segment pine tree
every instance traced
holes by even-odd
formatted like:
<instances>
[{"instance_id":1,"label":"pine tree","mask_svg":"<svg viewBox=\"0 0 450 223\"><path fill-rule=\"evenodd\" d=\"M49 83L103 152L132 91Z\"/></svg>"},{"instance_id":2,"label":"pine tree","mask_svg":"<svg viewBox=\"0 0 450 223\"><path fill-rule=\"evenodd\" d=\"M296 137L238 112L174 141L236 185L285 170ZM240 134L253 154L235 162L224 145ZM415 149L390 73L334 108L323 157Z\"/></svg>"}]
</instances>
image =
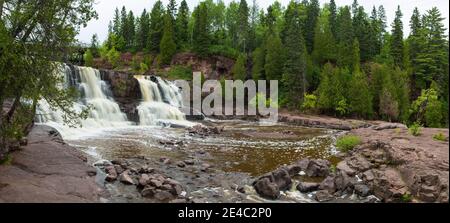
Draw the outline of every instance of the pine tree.
<instances>
[{"instance_id":1,"label":"pine tree","mask_svg":"<svg viewBox=\"0 0 450 223\"><path fill-rule=\"evenodd\" d=\"M145 8L142 13L138 23L138 27L136 36L137 41L136 45L138 49L139 50L143 50L147 49L147 43L149 36L149 27L150 25L149 16Z\"/></svg>"},{"instance_id":2,"label":"pine tree","mask_svg":"<svg viewBox=\"0 0 450 223\"><path fill-rule=\"evenodd\" d=\"M169 4L167 6L167 12L170 16L172 20L172 24L174 23L177 16L177 5L176 0L169 0Z\"/></svg>"},{"instance_id":3,"label":"pine tree","mask_svg":"<svg viewBox=\"0 0 450 223\"><path fill-rule=\"evenodd\" d=\"M398 66L402 68L403 66L404 55L403 34L403 26L402 17L403 15L400 9L399 5L396 14L395 19L392 25L392 29L391 46L390 53L394 60L394 65Z\"/></svg>"},{"instance_id":4,"label":"pine tree","mask_svg":"<svg viewBox=\"0 0 450 223\"><path fill-rule=\"evenodd\" d=\"M239 49L243 52L247 52L248 47L247 46L249 43L249 9L246 0L240 0L240 2L238 12L238 16L239 20L238 25L239 29L238 32L238 39Z\"/></svg>"},{"instance_id":5,"label":"pine tree","mask_svg":"<svg viewBox=\"0 0 450 223\"><path fill-rule=\"evenodd\" d=\"M113 22L113 30L112 28L113 33L117 36L120 36L121 34L121 26L120 13L118 8L116 8L115 11Z\"/></svg>"},{"instance_id":6,"label":"pine tree","mask_svg":"<svg viewBox=\"0 0 450 223\"><path fill-rule=\"evenodd\" d=\"M359 42L357 38L355 38L353 42L352 60L353 61L352 68L354 73L357 73L361 72L360 65L360 47Z\"/></svg>"},{"instance_id":7,"label":"pine tree","mask_svg":"<svg viewBox=\"0 0 450 223\"><path fill-rule=\"evenodd\" d=\"M342 8L341 7L338 16L338 49L337 64L341 67L345 67L349 68L353 65L352 54L353 49L352 47L354 38L354 34L351 17L350 8L346 6Z\"/></svg>"},{"instance_id":8,"label":"pine tree","mask_svg":"<svg viewBox=\"0 0 450 223\"><path fill-rule=\"evenodd\" d=\"M147 45L149 51L153 53L159 53L160 41L161 41L164 29L164 8L162 2L159 0L155 2L155 3L150 14L150 22L149 37Z\"/></svg>"},{"instance_id":9,"label":"pine tree","mask_svg":"<svg viewBox=\"0 0 450 223\"><path fill-rule=\"evenodd\" d=\"M420 86L422 89L429 88L432 82L434 81L438 83L439 93L448 98L448 41L446 40L445 29L442 21L444 20L439 11L435 6L432 9L428 11L423 20L423 30L426 42L420 42L424 46L424 50L418 54L415 62L417 65L417 71L416 71L418 82L423 82L424 84Z\"/></svg>"},{"instance_id":10,"label":"pine tree","mask_svg":"<svg viewBox=\"0 0 450 223\"><path fill-rule=\"evenodd\" d=\"M231 72L234 80L240 80L245 81L247 77L246 61L246 57L245 54L240 54L240 55L237 60L233 67Z\"/></svg>"},{"instance_id":11,"label":"pine tree","mask_svg":"<svg viewBox=\"0 0 450 223\"><path fill-rule=\"evenodd\" d=\"M368 16L362 6L359 6L357 10L356 8L355 14L356 13L353 18L353 23L352 23L355 36L358 40L360 47L360 51L361 61L367 61L372 58L371 51L372 44L374 44L375 43L371 42L371 38L373 34L370 29L370 24Z\"/></svg>"},{"instance_id":12,"label":"pine tree","mask_svg":"<svg viewBox=\"0 0 450 223\"><path fill-rule=\"evenodd\" d=\"M331 0L329 6L330 13L329 16L329 26L333 35L333 38L336 39L337 37L337 8L336 4L334 0Z\"/></svg>"},{"instance_id":13,"label":"pine tree","mask_svg":"<svg viewBox=\"0 0 450 223\"><path fill-rule=\"evenodd\" d=\"M173 31L172 19L170 14L166 14L165 17L164 33L160 44L160 60L163 65L169 65L171 62L173 56L176 52L177 47L176 46L173 36L174 36Z\"/></svg>"},{"instance_id":14,"label":"pine tree","mask_svg":"<svg viewBox=\"0 0 450 223\"><path fill-rule=\"evenodd\" d=\"M314 32L317 22L320 11L320 7L319 2L318 0L311 0L307 7L307 15L305 23L304 37L305 45L306 43L307 52L310 53L313 51L314 41Z\"/></svg>"},{"instance_id":15,"label":"pine tree","mask_svg":"<svg viewBox=\"0 0 450 223\"><path fill-rule=\"evenodd\" d=\"M315 32L314 39L314 45L312 55L313 61L321 65L327 62L335 62L336 58L336 54L335 53L336 49L336 45L335 40L333 36L327 15L326 11L324 10L319 18L316 26L314 32Z\"/></svg>"},{"instance_id":16,"label":"pine tree","mask_svg":"<svg viewBox=\"0 0 450 223\"><path fill-rule=\"evenodd\" d=\"M265 67L264 67L267 81L268 80L281 80L283 71L284 56L284 52L282 43L280 37L276 34L271 33L273 34L270 34L266 42L266 47Z\"/></svg>"},{"instance_id":17,"label":"pine tree","mask_svg":"<svg viewBox=\"0 0 450 223\"><path fill-rule=\"evenodd\" d=\"M287 9L285 21L287 21L286 26L285 48L286 54L286 58L283 71L283 86L285 91L286 99L288 99L288 105L295 107L300 106L301 102L306 91L306 69L307 49L302 35L300 15L295 3L291 2Z\"/></svg>"},{"instance_id":18,"label":"pine tree","mask_svg":"<svg viewBox=\"0 0 450 223\"><path fill-rule=\"evenodd\" d=\"M193 38L193 48L194 50L199 56L204 57L208 55L209 51L210 39L209 28L208 15L208 11L205 3L203 2L198 6L194 12L195 24L194 23Z\"/></svg>"},{"instance_id":19,"label":"pine tree","mask_svg":"<svg viewBox=\"0 0 450 223\"><path fill-rule=\"evenodd\" d=\"M349 84L351 86L348 90L349 95L348 98L349 102L350 110L353 114L359 117L365 118L369 118L373 115L372 104L372 97L370 93L369 88L366 77L363 72L357 72L352 75L351 80Z\"/></svg>"},{"instance_id":20,"label":"pine tree","mask_svg":"<svg viewBox=\"0 0 450 223\"><path fill-rule=\"evenodd\" d=\"M178 47L183 48L187 48L187 46L189 42L189 16L190 18L189 8L186 1L184 0L183 0L180 5L176 21L176 40Z\"/></svg>"},{"instance_id":21,"label":"pine tree","mask_svg":"<svg viewBox=\"0 0 450 223\"><path fill-rule=\"evenodd\" d=\"M121 23L119 35L120 36L126 41L127 41L127 32L129 28L128 25L128 14L125 6L123 6L120 13L120 25Z\"/></svg>"},{"instance_id":22,"label":"pine tree","mask_svg":"<svg viewBox=\"0 0 450 223\"><path fill-rule=\"evenodd\" d=\"M252 58L253 65L252 68L252 76L253 80L257 81L258 80L264 80L265 78L265 61L266 53L263 47L261 46L253 51Z\"/></svg>"},{"instance_id":23,"label":"pine tree","mask_svg":"<svg viewBox=\"0 0 450 223\"><path fill-rule=\"evenodd\" d=\"M129 11L128 15L127 16L126 34L124 37L127 43L126 44L127 49L133 51L135 48L136 32L135 27L135 19L134 15L132 11Z\"/></svg>"}]
</instances>

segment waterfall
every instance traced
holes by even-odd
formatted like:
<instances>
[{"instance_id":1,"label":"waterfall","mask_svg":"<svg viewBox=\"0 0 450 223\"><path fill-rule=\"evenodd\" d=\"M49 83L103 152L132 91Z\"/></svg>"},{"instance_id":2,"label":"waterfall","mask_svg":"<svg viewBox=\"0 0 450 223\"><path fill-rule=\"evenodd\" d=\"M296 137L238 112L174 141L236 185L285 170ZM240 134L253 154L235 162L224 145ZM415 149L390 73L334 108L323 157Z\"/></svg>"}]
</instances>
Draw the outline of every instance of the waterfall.
<instances>
[{"instance_id":1,"label":"waterfall","mask_svg":"<svg viewBox=\"0 0 450 223\"><path fill-rule=\"evenodd\" d=\"M152 76L153 77L137 75L135 77L139 83L143 98L143 102L137 107L141 126L158 125L183 126L191 126L194 124L185 120L185 114L181 112L179 108L183 107L182 97L178 88L174 84L160 78Z\"/></svg>"},{"instance_id":2,"label":"waterfall","mask_svg":"<svg viewBox=\"0 0 450 223\"><path fill-rule=\"evenodd\" d=\"M89 130L94 130L102 128L127 126L131 124L127 120L126 115L122 113L119 106L112 97L112 94L107 83L101 79L99 70L93 68L63 65L61 65L63 69L59 69L57 75L63 76L65 81L63 87L75 87L80 91L81 97L79 101L73 104L73 109L79 113L89 106L91 107L87 119L79 120L82 126L82 130L77 130L64 125L63 112L52 108L45 100L40 100L37 110L36 119L37 123L41 123L49 125L57 129L66 138L73 137L73 134L85 133Z\"/></svg>"}]
</instances>

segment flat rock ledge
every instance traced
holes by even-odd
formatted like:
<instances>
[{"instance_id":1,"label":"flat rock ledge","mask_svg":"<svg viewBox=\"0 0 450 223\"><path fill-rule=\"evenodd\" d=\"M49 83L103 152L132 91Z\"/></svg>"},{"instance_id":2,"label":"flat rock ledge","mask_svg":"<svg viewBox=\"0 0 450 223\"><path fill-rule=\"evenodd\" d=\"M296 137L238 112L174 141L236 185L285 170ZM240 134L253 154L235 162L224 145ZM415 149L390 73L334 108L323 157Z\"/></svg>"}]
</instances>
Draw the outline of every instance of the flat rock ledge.
<instances>
[{"instance_id":1,"label":"flat rock ledge","mask_svg":"<svg viewBox=\"0 0 450 223\"><path fill-rule=\"evenodd\" d=\"M19 150L12 153L12 163L8 165L0 165L0 203L94 203L99 202L104 190L95 183L96 169L90 166L86 163L87 159L82 154L74 148L64 143L58 132L52 128L45 126L35 126L28 136L28 145L24 146Z\"/></svg>"},{"instance_id":2,"label":"flat rock ledge","mask_svg":"<svg viewBox=\"0 0 450 223\"><path fill-rule=\"evenodd\" d=\"M374 202L397 203L422 202L431 203L448 203L449 188L448 183L448 154L439 157L431 151L426 151L407 144L386 143L380 140L372 140L364 143L343 156L343 160L333 167L326 160L313 160L305 159L288 166L284 166L260 177L254 181L253 186L257 193L264 198L275 200L279 198L282 191L291 190L293 186L300 192L309 194L318 202L339 202L343 199L352 202ZM315 178L314 182L307 181Z\"/></svg>"}]
</instances>

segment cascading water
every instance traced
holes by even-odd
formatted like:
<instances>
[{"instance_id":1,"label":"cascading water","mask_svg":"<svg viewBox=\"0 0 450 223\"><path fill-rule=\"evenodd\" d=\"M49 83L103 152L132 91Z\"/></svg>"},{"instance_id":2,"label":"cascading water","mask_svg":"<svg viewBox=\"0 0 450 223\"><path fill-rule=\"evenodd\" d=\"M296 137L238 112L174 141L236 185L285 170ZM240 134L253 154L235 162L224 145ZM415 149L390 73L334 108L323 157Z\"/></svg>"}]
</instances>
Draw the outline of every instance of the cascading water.
<instances>
[{"instance_id":1,"label":"cascading water","mask_svg":"<svg viewBox=\"0 0 450 223\"><path fill-rule=\"evenodd\" d=\"M166 125L191 126L194 124L185 120L185 115L178 109L183 106L182 97L177 87L171 83L158 77L139 76L135 76L139 83L143 97L143 101L138 108L139 117L141 126L158 125Z\"/></svg>"},{"instance_id":2,"label":"cascading water","mask_svg":"<svg viewBox=\"0 0 450 223\"><path fill-rule=\"evenodd\" d=\"M73 104L73 109L79 113L89 106L91 107L88 118L80 121L83 130L71 128L64 125L63 115L62 111L52 109L50 105L45 100L41 100L38 106L36 118L38 123L44 123L57 129L62 134L64 138L68 138L73 137L81 132L87 132L84 130L88 130L112 127L120 127L130 125L125 114L121 112L119 105L112 99L109 87L100 77L100 72L93 68L62 65L63 67L57 75L64 75L65 85L61 87L76 87L80 92L82 97L79 101Z\"/></svg>"}]
</instances>

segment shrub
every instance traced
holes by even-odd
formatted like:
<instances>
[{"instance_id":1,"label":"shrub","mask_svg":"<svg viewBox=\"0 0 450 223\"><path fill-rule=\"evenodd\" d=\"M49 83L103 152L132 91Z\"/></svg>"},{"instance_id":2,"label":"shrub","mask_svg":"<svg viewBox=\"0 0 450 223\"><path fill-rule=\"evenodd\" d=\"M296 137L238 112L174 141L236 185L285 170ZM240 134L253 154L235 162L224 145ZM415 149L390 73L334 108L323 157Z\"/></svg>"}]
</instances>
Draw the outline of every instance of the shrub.
<instances>
[{"instance_id":1,"label":"shrub","mask_svg":"<svg viewBox=\"0 0 450 223\"><path fill-rule=\"evenodd\" d=\"M439 134L435 134L433 137L434 140L441 141L446 141L446 137L445 136L443 133L437 133Z\"/></svg>"},{"instance_id":2,"label":"shrub","mask_svg":"<svg viewBox=\"0 0 450 223\"><path fill-rule=\"evenodd\" d=\"M305 93L304 98L304 100L301 106L301 110L305 111L314 112L316 110L317 106L317 97L313 94L309 94Z\"/></svg>"},{"instance_id":3,"label":"shrub","mask_svg":"<svg viewBox=\"0 0 450 223\"><path fill-rule=\"evenodd\" d=\"M84 61L85 65L86 66L91 67L93 66L93 62L94 58L92 53L90 49L88 49L83 56Z\"/></svg>"},{"instance_id":4,"label":"shrub","mask_svg":"<svg viewBox=\"0 0 450 223\"><path fill-rule=\"evenodd\" d=\"M112 49L111 47L111 51L110 49L107 56L108 59L108 62L115 68L117 68L119 66L120 60L120 54L114 47Z\"/></svg>"},{"instance_id":5,"label":"shrub","mask_svg":"<svg viewBox=\"0 0 450 223\"><path fill-rule=\"evenodd\" d=\"M410 203L412 200L412 195L410 193L406 193L404 194L403 194L401 198L402 202L406 203Z\"/></svg>"},{"instance_id":6,"label":"shrub","mask_svg":"<svg viewBox=\"0 0 450 223\"><path fill-rule=\"evenodd\" d=\"M237 59L240 55L239 51L230 47L225 46L221 45L214 45L209 47L209 54L212 55L217 55L222 56L233 59Z\"/></svg>"},{"instance_id":7,"label":"shrub","mask_svg":"<svg viewBox=\"0 0 450 223\"><path fill-rule=\"evenodd\" d=\"M422 125L421 127L420 123L416 122L414 124L409 127L409 131L411 135L415 136L419 136L421 133Z\"/></svg>"},{"instance_id":8,"label":"shrub","mask_svg":"<svg viewBox=\"0 0 450 223\"><path fill-rule=\"evenodd\" d=\"M8 165L12 164L12 156L9 154L7 154L2 161L1 159L0 161L0 165Z\"/></svg>"},{"instance_id":9,"label":"shrub","mask_svg":"<svg viewBox=\"0 0 450 223\"><path fill-rule=\"evenodd\" d=\"M343 152L347 152L354 149L355 147L361 143L361 139L357 136L351 135L346 135L348 136L344 136L338 139L336 145L339 150Z\"/></svg>"},{"instance_id":10,"label":"shrub","mask_svg":"<svg viewBox=\"0 0 450 223\"><path fill-rule=\"evenodd\" d=\"M184 66L173 66L175 67L171 68L168 74L169 79L186 80L192 80L192 78L193 72L191 68Z\"/></svg>"},{"instance_id":11,"label":"shrub","mask_svg":"<svg viewBox=\"0 0 450 223\"><path fill-rule=\"evenodd\" d=\"M139 73L141 74L145 74L149 69L148 65L145 63L141 62L140 64Z\"/></svg>"}]
</instances>

